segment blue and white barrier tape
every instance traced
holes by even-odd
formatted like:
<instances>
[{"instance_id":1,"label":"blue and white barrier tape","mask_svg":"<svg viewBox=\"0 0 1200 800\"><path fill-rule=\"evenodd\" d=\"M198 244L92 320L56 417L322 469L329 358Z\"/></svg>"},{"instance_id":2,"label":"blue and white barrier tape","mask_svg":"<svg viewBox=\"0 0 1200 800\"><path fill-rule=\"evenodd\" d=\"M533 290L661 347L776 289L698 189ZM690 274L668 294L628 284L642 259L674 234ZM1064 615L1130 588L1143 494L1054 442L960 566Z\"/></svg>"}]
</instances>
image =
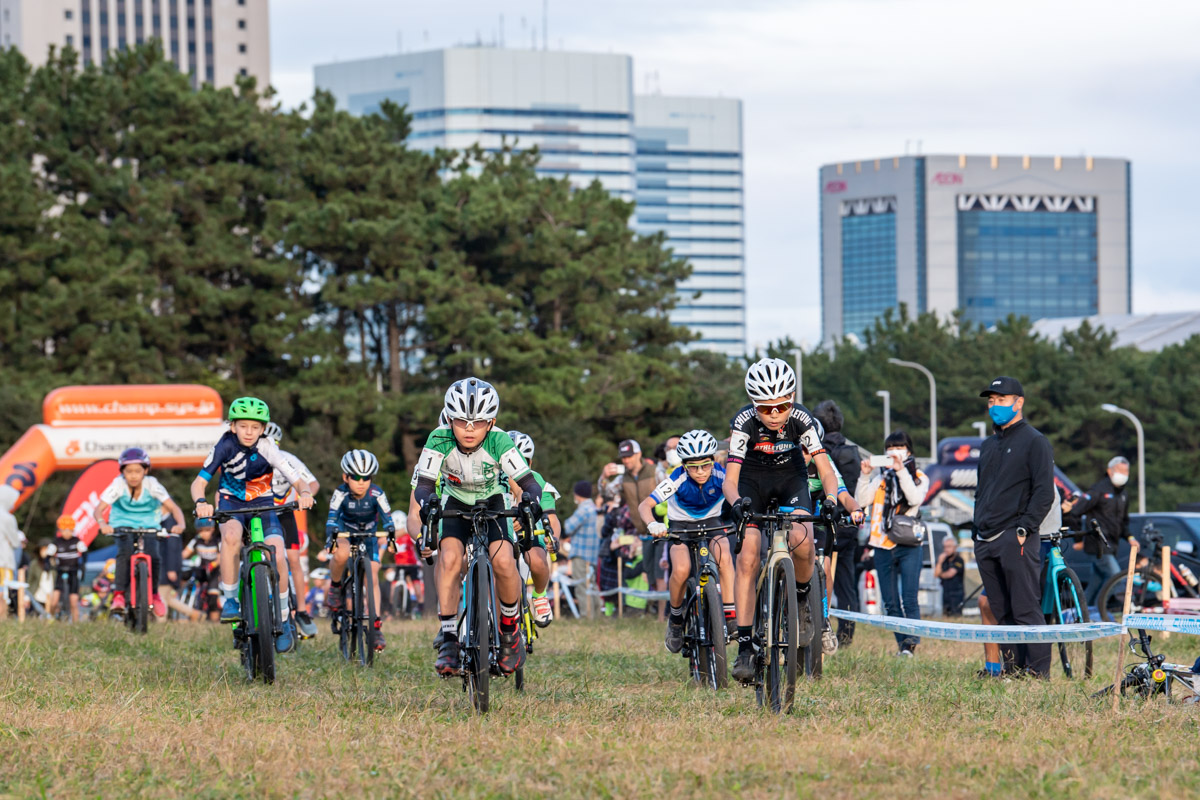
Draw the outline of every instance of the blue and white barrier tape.
<instances>
[{"instance_id":1,"label":"blue and white barrier tape","mask_svg":"<svg viewBox=\"0 0 1200 800\"><path fill-rule=\"evenodd\" d=\"M1126 628L1200 635L1200 617L1195 616L1140 614L1130 614L1124 618L1122 625Z\"/></svg>"},{"instance_id":2,"label":"blue and white barrier tape","mask_svg":"<svg viewBox=\"0 0 1200 800\"><path fill-rule=\"evenodd\" d=\"M830 616L858 623L868 624L898 633L936 639L985 643L1070 642L1088 641L1120 635L1123 627L1116 623L1099 622L1064 625L1014 626L996 626L907 619L888 616L871 615L831 608ZM1198 628L1196 632L1200 633L1200 618L1196 618Z\"/></svg>"}]
</instances>

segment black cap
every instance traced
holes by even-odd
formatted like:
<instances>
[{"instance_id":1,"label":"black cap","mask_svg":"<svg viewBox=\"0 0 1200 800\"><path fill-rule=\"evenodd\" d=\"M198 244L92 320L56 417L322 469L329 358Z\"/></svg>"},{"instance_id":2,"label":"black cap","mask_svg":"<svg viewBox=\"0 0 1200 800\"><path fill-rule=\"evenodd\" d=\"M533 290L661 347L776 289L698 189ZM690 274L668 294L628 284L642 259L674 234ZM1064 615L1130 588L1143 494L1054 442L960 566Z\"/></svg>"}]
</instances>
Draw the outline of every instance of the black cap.
<instances>
[{"instance_id":1,"label":"black cap","mask_svg":"<svg viewBox=\"0 0 1200 800\"><path fill-rule=\"evenodd\" d=\"M592 496L592 484L588 481L582 480L575 483L573 490L575 496L587 498Z\"/></svg>"},{"instance_id":2,"label":"black cap","mask_svg":"<svg viewBox=\"0 0 1200 800\"><path fill-rule=\"evenodd\" d=\"M1005 395L1012 395L1024 397L1024 392L1021 384L1017 379L1005 376L1001 376L993 380L987 389L980 393L980 397L987 397L994 394Z\"/></svg>"},{"instance_id":3,"label":"black cap","mask_svg":"<svg viewBox=\"0 0 1200 800\"><path fill-rule=\"evenodd\" d=\"M622 459L642 452L639 443L631 439L627 439L620 442L618 449L619 455Z\"/></svg>"}]
</instances>

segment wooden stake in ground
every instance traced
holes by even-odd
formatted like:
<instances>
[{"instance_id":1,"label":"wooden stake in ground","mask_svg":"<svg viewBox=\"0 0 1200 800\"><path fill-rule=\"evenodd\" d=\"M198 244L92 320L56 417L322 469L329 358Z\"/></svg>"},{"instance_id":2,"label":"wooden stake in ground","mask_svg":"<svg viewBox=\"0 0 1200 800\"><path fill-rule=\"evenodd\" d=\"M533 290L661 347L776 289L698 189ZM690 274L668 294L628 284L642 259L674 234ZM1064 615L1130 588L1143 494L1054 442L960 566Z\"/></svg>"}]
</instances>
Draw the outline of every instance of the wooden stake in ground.
<instances>
[{"instance_id":1,"label":"wooden stake in ground","mask_svg":"<svg viewBox=\"0 0 1200 800\"><path fill-rule=\"evenodd\" d=\"M1161 560L1162 590L1161 594L1164 613L1168 613L1168 605L1173 593L1173 582L1171 570L1170 553L1170 547L1165 545L1162 547ZM1163 632L1161 636L1163 640L1169 639L1171 633L1167 632Z\"/></svg>"},{"instance_id":2,"label":"wooden stake in ground","mask_svg":"<svg viewBox=\"0 0 1200 800\"><path fill-rule=\"evenodd\" d=\"M618 619L623 618L623 592L621 591L624 587L623 578L623 558L618 557L617 562L618 585L617 590L617 597Z\"/></svg>"},{"instance_id":3,"label":"wooden stake in ground","mask_svg":"<svg viewBox=\"0 0 1200 800\"><path fill-rule=\"evenodd\" d=\"M836 571L838 556L838 552L833 550L830 557L830 564L828 572L826 576L826 601L829 607L832 607L831 599L833 595L832 588ZM841 602L838 603L840 608Z\"/></svg>"},{"instance_id":4,"label":"wooden stake in ground","mask_svg":"<svg viewBox=\"0 0 1200 800\"><path fill-rule=\"evenodd\" d=\"M1113 709L1114 713L1119 709L1120 691L1125 655L1127 647L1127 629L1124 625L1125 619L1129 614L1131 603L1134 571L1135 571L1139 546L1136 540L1131 542L1125 594L1123 608L1121 633L1118 637L1119 642L1116 667L1114 675L1113 690Z\"/></svg>"}]
</instances>

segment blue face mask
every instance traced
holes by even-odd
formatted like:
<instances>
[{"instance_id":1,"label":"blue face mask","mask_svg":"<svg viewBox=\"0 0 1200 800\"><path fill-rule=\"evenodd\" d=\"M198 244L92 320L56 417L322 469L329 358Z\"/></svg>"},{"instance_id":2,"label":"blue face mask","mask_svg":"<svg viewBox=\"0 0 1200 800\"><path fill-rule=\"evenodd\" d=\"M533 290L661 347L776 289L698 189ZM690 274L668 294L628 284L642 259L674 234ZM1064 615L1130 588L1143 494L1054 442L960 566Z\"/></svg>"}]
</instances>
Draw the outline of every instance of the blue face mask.
<instances>
[{"instance_id":1,"label":"blue face mask","mask_svg":"<svg viewBox=\"0 0 1200 800\"><path fill-rule=\"evenodd\" d=\"M1017 409L1013 406L999 405L994 405L989 408L989 415L992 421L998 426L1002 427L1010 423L1015 417L1017 413Z\"/></svg>"}]
</instances>

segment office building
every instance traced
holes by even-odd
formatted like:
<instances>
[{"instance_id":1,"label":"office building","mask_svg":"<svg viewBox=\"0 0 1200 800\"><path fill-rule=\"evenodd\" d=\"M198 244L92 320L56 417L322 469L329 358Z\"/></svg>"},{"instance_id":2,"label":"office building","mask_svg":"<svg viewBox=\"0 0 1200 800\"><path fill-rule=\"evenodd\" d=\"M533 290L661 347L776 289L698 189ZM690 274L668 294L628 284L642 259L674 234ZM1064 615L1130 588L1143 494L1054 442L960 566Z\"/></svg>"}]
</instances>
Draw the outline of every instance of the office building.
<instances>
[{"instance_id":1,"label":"office building","mask_svg":"<svg viewBox=\"0 0 1200 800\"><path fill-rule=\"evenodd\" d=\"M458 47L319 65L315 69L315 85L332 93L340 108L355 114L373 114L385 99L407 107L413 118L411 145L428 151L440 147L461 150L476 144L493 153L507 144L520 149L539 148L539 174L564 178L581 188L596 180L615 196L640 203L634 222L639 233L665 231L678 255L689 259L696 274L680 288L679 304L671 320L699 332L703 338L697 345L739 355L744 351L744 321L740 102L729 100L633 96L633 60L627 55L473 47Z\"/></svg>"},{"instance_id":2,"label":"office building","mask_svg":"<svg viewBox=\"0 0 1200 800\"><path fill-rule=\"evenodd\" d=\"M220 87L234 86L238 75L253 75L261 89L269 84L269 25L268 0L0 0L0 46L18 48L35 67L46 62L50 47L74 47L83 64L102 63L111 52L123 50L153 38L161 40L165 56L192 77L193 87L203 82Z\"/></svg>"},{"instance_id":3,"label":"office building","mask_svg":"<svg viewBox=\"0 0 1200 800\"><path fill-rule=\"evenodd\" d=\"M640 233L666 232L669 246L692 264L692 275L678 287L680 296L671 318L675 324L686 325L701 335L703 346L737 357L745 352L745 284L741 102L735 99L679 97L649 95L635 97L634 127L636 140L636 228Z\"/></svg>"},{"instance_id":4,"label":"office building","mask_svg":"<svg viewBox=\"0 0 1200 800\"><path fill-rule=\"evenodd\" d=\"M829 341L846 334L861 334L885 311L905 302L912 313L931 311L946 317L960 308L966 319L989 327L1013 313L1037 319L1131 312L1130 163L1122 158L930 155L899 157L829 164L819 170L823 339Z\"/></svg>"}]
</instances>

